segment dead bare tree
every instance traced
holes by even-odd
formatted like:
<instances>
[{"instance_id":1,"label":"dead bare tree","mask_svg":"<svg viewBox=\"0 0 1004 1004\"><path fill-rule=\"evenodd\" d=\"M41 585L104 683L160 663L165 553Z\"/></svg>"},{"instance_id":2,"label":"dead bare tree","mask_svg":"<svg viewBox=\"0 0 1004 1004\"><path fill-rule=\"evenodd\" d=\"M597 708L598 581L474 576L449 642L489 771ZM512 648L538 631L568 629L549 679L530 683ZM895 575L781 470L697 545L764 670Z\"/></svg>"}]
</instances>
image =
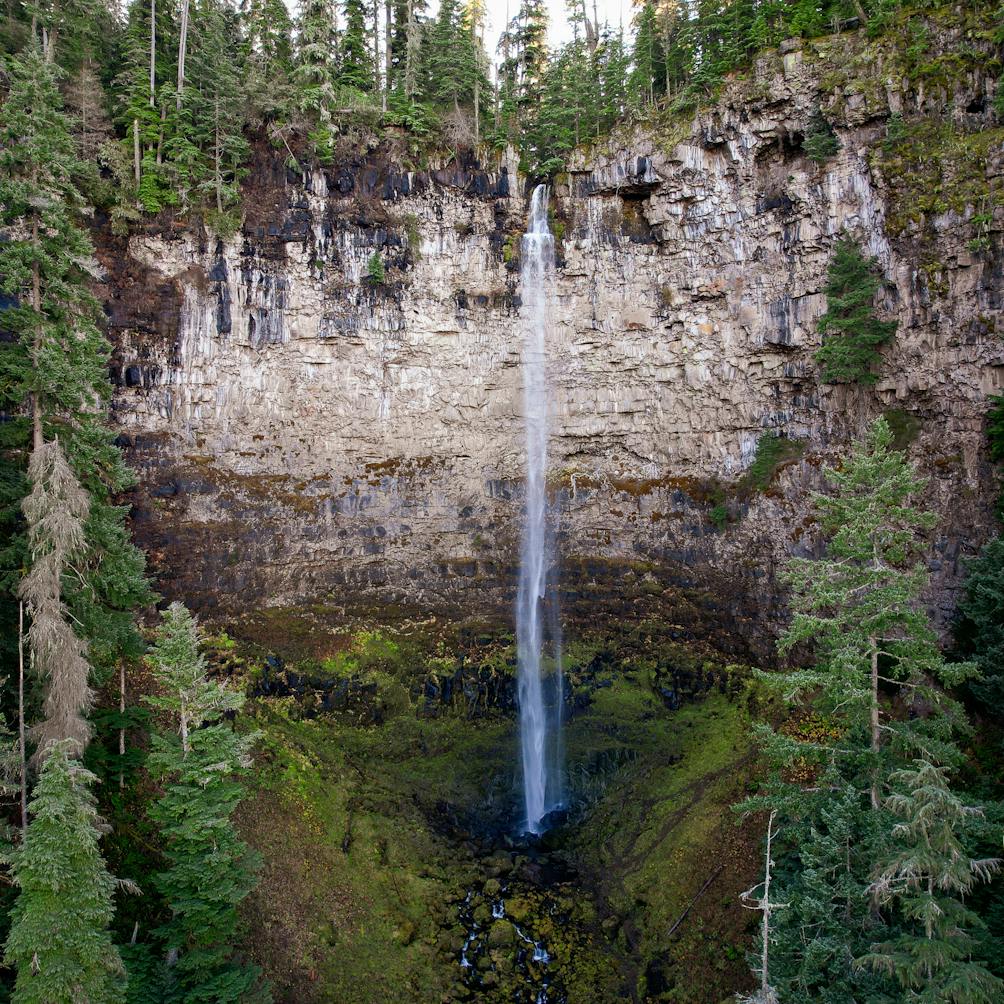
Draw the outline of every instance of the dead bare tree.
<instances>
[{"instance_id":1,"label":"dead bare tree","mask_svg":"<svg viewBox=\"0 0 1004 1004\"><path fill-rule=\"evenodd\" d=\"M771 853L772 840L778 833L772 829L776 814L776 810L770 813L767 828L764 880L740 894L744 908L761 911L762 915L761 965L759 970L753 970L760 974L760 987L751 995L737 994L737 1000L742 1004L779 1004L779 999L776 992L769 982L768 961L770 933L770 922L772 913L789 905L785 903L771 903L770 898L771 871L773 864ZM754 897L757 890L762 888L762 896Z\"/></svg>"},{"instance_id":2,"label":"dead bare tree","mask_svg":"<svg viewBox=\"0 0 1004 1004\"><path fill-rule=\"evenodd\" d=\"M37 741L35 761L40 763L52 743L68 739L74 757L82 753L91 735L86 715L92 701L85 642L76 635L63 596L63 579L84 547L84 523L90 510L90 499L67 462L57 438L39 446L32 451L28 473L32 488L22 505L27 521L31 564L19 587L19 596L23 600L31 621L27 636L32 671L44 683L43 721L32 730Z\"/></svg>"}]
</instances>

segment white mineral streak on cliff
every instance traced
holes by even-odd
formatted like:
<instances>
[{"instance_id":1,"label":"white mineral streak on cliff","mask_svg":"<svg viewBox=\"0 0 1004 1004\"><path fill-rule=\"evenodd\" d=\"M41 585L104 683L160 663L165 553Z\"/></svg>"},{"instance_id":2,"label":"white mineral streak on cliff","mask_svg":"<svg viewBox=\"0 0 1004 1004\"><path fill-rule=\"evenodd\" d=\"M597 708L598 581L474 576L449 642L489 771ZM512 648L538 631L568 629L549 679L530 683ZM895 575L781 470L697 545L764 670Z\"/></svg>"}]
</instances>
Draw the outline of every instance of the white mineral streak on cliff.
<instances>
[{"instance_id":1,"label":"white mineral streak on cliff","mask_svg":"<svg viewBox=\"0 0 1004 1004\"><path fill-rule=\"evenodd\" d=\"M551 471L566 484L563 554L681 561L761 576L784 552L814 547L805 490L819 485L819 465L842 449L866 417L895 406L921 419L913 454L933 476L928 502L951 516L960 536L978 539L988 525L989 476L980 448L985 394L1001 389L1004 358L999 337L981 319L1000 313L998 282L965 249L968 227L948 220L938 236L943 288L933 290L906 245L894 246L884 235L885 198L863 152L876 135L866 107L841 132L840 154L818 167L791 145L819 101L796 51L762 69L757 107L738 86L696 120L692 135L667 146L646 135L630 135L574 165L554 201L561 223L555 317L560 360L552 379ZM308 221L297 239L238 237L218 249L187 239L132 238L130 253L184 288L177 343L143 351L130 331L118 333L120 363L148 365L157 377L120 391L115 412L126 432L159 438L135 455L149 480L196 468L206 483L196 491L180 486L160 517L166 527L215 518L260 528L228 551L234 590L276 603L356 582L428 604L498 584L519 539L513 484L523 477L518 343L509 255L525 218L522 198L480 198L441 184L377 203L383 223L353 224L360 205L315 171L307 184L287 185L290 203ZM873 396L819 384L814 360L829 250L844 229L860 234L883 267L890 288L882 306L901 323ZM775 491L755 498L727 534L718 533L687 489L691 479L732 478L748 466L765 429L808 440L807 459L782 471ZM936 538L935 578L950 585L958 571L958 541ZM365 276L375 248L386 263L387 286L371 290Z\"/></svg>"}]
</instances>

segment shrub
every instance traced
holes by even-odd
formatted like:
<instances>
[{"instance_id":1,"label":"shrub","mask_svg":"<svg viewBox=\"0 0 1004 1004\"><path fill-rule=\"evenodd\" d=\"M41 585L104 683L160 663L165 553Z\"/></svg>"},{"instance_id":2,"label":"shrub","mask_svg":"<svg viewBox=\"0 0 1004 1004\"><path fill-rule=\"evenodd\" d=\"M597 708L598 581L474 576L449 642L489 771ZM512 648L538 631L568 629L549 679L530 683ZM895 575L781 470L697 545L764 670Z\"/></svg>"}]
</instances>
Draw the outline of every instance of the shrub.
<instances>
[{"instance_id":1,"label":"shrub","mask_svg":"<svg viewBox=\"0 0 1004 1004\"><path fill-rule=\"evenodd\" d=\"M820 165L839 151L840 145L835 133L829 123L817 111L810 120L802 145L802 149L809 158Z\"/></svg>"},{"instance_id":2,"label":"shrub","mask_svg":"<svg viewBox=\"0 0 1004 1004\"><path fill-rule=\"evenodd\" d=\"M385 280L385 268L383 258L379 252L375 251L369 259L368 264L367 279L371 286L379 286L384 284Z\"/></svg>"},{"instance_id":3,"label":"shrub","mask_svg":"<svg viewBox=\"0 0 1004 1004\"><path fill-rule=\"evenodd\" d=\"M828 309L819 321L819 330L824 334L824 343L815 358L822 367L822 381L826 383L849 383L872 384L878 379L871 369L880 359L880 348L892 339L897 327L896 321L882 321L875 315L874 298L881 282L876 259L865 257L853 238L845 237L837 243L829 268L828 279L825 289Z\"/></svg>"}]
</instances>

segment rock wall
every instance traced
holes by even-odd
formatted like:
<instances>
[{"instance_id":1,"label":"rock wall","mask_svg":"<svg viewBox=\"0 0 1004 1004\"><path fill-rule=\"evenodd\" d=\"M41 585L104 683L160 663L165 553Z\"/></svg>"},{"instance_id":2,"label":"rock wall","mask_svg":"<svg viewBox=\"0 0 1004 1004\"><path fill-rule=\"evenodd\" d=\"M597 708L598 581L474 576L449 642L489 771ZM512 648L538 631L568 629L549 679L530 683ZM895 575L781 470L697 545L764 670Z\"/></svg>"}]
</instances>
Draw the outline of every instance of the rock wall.
<instances>
[{"instance_id":1,"label":"rock wall","mask_svg":"<svg viewBox=\"0 0 1004 1004\"><path fill-rule=\"evenodd\" d=\"M929 483L926 501L944 517L931 542L936 609L947 615L963 557L990 534L993 481L982 443L986 396L1004 387L1004 343L996 330L1001 312L1004 211L996 209L983 253L969 251L972 210L948 210L892 235L886 219L897 191L873 158L891 113L938 100L875 68L870 90L855 79L820 80L866 44L854 35L768 55L688 123L640 129L581 155L555 184L554 228L559 240L556 323L551 344L552 464L568 615L657 615L680 624L681 635L724 629L742 649L750 621L772 624L781 613L774 576L780 557L818 550L806 494L821 484L821 471L874 416L891 409ZM377 154L295 175L262 153L248 182L245 230L231 241L155 230L102 244L118 387L114 412L141 478L134 519L165 593L230 611L298 603L507 614L512 600L522 472L522 439L518 254L527 193L511 162L486 172L469 162L423 173L401 173ZM843 231L859 235L887 279L879 307L900 324L873 390L821 385L814 360L829 251ZM802 442L765 492L745 491L740 480L766 431ZM820 108L836 128L840 151L821 165L805 157L801 141ZM988 83L977 72L953 83L950 108L971 108ZM999 144L986 157L989 180L1004 176ZM991 113L958 111L971 129L985 128ZM374 253L386 266L383 284L368 280Z\"/></svg>"}]
</instances>

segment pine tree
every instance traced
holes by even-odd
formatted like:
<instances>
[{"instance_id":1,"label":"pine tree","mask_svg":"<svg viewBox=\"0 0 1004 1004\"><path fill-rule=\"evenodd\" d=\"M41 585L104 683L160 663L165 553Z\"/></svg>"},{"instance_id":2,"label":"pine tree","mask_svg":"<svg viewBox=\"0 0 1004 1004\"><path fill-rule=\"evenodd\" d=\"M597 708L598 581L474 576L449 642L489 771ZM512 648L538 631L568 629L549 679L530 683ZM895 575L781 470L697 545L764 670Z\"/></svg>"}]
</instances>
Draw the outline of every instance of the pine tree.
<instances>
[{"instance_id":1,"label":"pine tree","mask_svg":"<svg viewBox=\"0 0 1004 1004\"><path fill-rule=\"evenodd\" d=\"M960 619L956 632L962 653L973 659L979 668L982 678L970 684L973 691L991 713L1000 715L1004 706L1004 537L997 537L986 544L976 559L969 564L963 596L958 605Z\"/></svg>"},{"instance_id":2,"label":"pine tree","mask_svg":"<svg viewBox=\"0 0 1004 1004\"><path fill-rule=\"evenodd\" d=\"M881 862L871 891L880 905L895 904L903 929L894 939L875 945L860 963L894 976L912 1000L926 1004L991 1004L1004 998L1004 983L971 957L975 943L971 932L982 928L981 920L961 901L977 882L987 882L1000 867L997 859L970 859L961 838L977 809L966 805L949 788L947 769L917 758L911 766L894 772L888 779L893 790L886 800L886 806L899 821L893 826L891 853Z\"/></svg>"},{"instance_id":3,"label":"pine tree","mask_svg":"<svg viewBox=\"0 0 1004 1004\"><path fill-rule=\"evenodd\" d=\"M12 1004L50 1004L73 1001L109 1004L125 1001L125 973L109 932L116 883L107 871L98 846L98 818L90 786L96 778L70 758L66 745L56 745L47 756L30 805L31 821L22 844L7 856L19 893L11 917L11 930L5 946L4 962L18 971Z\"/></svg>"},{"instance_id":4,"label":"pine tree","mask_svg":"<svg viewBox=\"0 0 1004 1004\"><path fill-rule=\"evenodd\" d=\"M830 264L826 289L828 311L819 319L819 329L824 337L823 346L814 356L822 368L821 380L828 383L853 382L870 385L878 380L872 369L880 359L880 348L892 340L897 328L896 321L879 321L874 310L874 296L882 284L876 259L866 258L853 238L844 237L836 244Z\"/></svg>"},{"instance_id":5,"label":"pine tree","mask_svg":"<svg viewBox=\"0 0 1004 1004\"><path fill-rule=\"evenodd\" d=\"M159 932L165 946L178 957L169 969L167 999L192 1004L248 1004L271 999L259 983L259 970L236 959L234 945L239 932L237 907L255 885L256 857L237 835L231 818L244 793L238 778L247 769L253 736L237 736L224 716L241 708L244 697L207 678L197 623L182 605L174 602L165 613L149 660L161 692L148 702L171 723L153 737L148 769L164 790L150 814L161 829L168 868L154 879L171 910L171 918Z\"/></svg>"},{"instance_id":6,"label":"pine tree","mask_svg":"<svg viewBox=\"0 0 1004 1004\"><path fill-rule=\"evenodd\" d=\"M141 553L130 543L125 527L125 509L114 504L114 495L133 483L106 422L103 404L112 391L108 377L109 346L96 325L102 312L85 285L94 266L91 242L74 218L82 200L73 182L81 170L56 84L57 71L36 45L8 63L12 87L0 111L0 227L10 238L0 243L0 290L18 304L4 314L5 327L14 337L0 345L0 374L6 411L19 416L6 436L8 446L25 456L58 436L65 458L92 502L85 527L85 549L65 587L64 598L80 638L88 643L91 665L100 673L107 673L121 655L139 650L132 610L149 599Z\"/></svg>"}]
</instances>

